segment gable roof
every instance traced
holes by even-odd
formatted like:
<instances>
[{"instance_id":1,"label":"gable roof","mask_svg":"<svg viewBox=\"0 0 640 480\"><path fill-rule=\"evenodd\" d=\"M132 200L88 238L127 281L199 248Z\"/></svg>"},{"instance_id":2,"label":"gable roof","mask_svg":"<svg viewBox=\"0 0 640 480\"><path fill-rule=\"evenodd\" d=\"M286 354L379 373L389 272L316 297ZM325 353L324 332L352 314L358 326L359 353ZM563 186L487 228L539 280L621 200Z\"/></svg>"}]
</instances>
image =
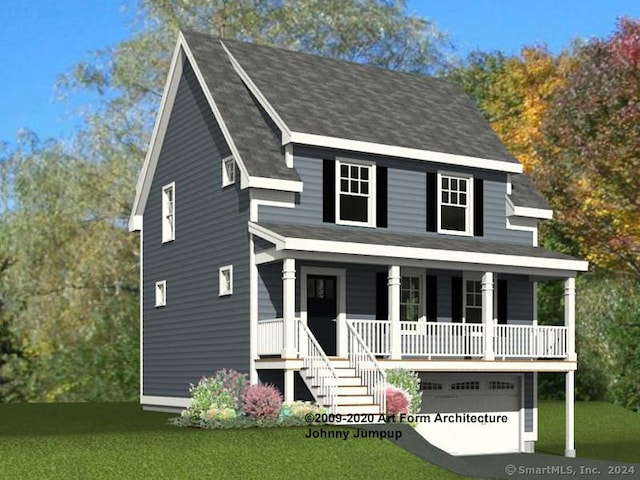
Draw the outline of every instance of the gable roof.
<instances>
[{"instance_id":1,"label":"gable roof","mask_svg":"<svg viewBox=\"0 0 640 480\"><path fill-rule=\"evenodd\" d=\"M194 32L180 32L150 146L138 182L130 223L130 229L137 229L146 202L184 62L188 62L193 69L239 168L242 188L253 187L298 192L302 191L302 182L285 152L292 152L284 146L295 144L311 145L516 173L522 172L522 166L501 142L466 93L454 83L446 80L388 70L280 49L218 38Z\"/></svg>"},{"instance_id":2,"label":"gable roof","mask_svg":"<svg viewBox=\"0 0 640 480\"><path fill-rule=\"evenodd\" d=\"M463 156L496 160L521 167L518 161L505 147L478 110L472 99L454 82L422 75L399 72L276 48L223 39L226 48L288 127L293 132Z\"/></svg>"}]
</instances>

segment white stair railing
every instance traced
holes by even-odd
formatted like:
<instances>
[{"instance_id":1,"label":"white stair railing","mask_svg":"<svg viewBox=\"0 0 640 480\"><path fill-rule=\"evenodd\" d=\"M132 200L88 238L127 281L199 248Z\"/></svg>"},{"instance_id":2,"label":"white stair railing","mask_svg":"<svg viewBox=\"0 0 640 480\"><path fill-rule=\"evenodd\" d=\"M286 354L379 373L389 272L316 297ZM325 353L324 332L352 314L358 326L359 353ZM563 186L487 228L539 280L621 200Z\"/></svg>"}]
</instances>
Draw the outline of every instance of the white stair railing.
<instances>
[{"instance_id":1,"label":"white stair railing","mask_svg":"<svg viewBox=\"0 0 640 480\"><path fill-rule=\"evenodd\" d=\"M328 358L305 323L298 319L298 338L300 348L305 350L305 354L303 357L303 367L305 368L307 377L312 377L312 383L318 390L318 395L323 398L323 406L329 409L330 413L335 414L337 410L338 397L337 393L338 383L338 377Z\"/></svg>"},{"instance_id":2,"label":"white stair railing","mask_svg":"<svg viewBox=\"0 0 640 480\"><path fill-rule=\"evenodd\" d=\"M347 320L346 322L348 333L348 350L349 366L355 369L357 375L361 380L363 385L366 386L368 393L373 396L374 404L380 405L380 413L386 413L386 374L358 332L353 325L351 321Z\"/></svg>"}]
</instances>

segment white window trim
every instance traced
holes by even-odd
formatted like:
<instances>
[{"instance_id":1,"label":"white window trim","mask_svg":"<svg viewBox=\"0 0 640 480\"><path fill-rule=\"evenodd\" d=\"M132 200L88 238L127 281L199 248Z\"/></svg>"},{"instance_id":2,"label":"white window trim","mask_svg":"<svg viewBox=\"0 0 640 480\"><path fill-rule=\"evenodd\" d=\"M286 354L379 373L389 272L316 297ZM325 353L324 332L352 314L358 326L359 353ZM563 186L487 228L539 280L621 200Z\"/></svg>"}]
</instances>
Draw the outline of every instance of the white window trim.
<instances>
[{"instance_id":1,"label":"white window trim","mask_svg":"<svg viewBox=\"0 0 640 480\"><path fill-rule=\"evenodd\" d=\"M176 205L176 196L175 181L162 187L162 243L166 243L175 240L175 227ZM167 207L166 192L168 189L172 189L172 218L170 228L167 224L166 215L167 217Z\"/></svg>"},{"instance_id":2,"label":"white window trim","mask_svg":"<svg viewBox=\"0 0 640 480\"><path fill-rule=\"evenodd\" d=\"M155 283L155 307L162 307L166 306L167 292L166 284L166 280L162 280ZM159 293L162 292L162 295Z\"/></svg>"},{"instance_id":3,"label":"white window trim","mask_svg":"<svg viewBox=\"0 0 640 480\"><path fill-rule=\"evenodd\" d=\"M337 157L335 163L335 212L335 220L336 224L345 225L376 228L376 165L374 162ZM347 164L370 167L369 182L368 211L369 217L367 222L363 222L344 220L340 220L340 165Z\"/></svg>"},{"instance_id":4,"label":"white window trim","mask_svg":"<svg viewBox=\"0 0 640 480\"><path fill-rule=\"evenodd\" d=\"M424 271L420 269L402 268L401 271L400 277L419 277L419 286L420 308L419 316L417 322L426 322L426 285Z\"/></svg>"},{"instance_id":5,"label":"white window trim","mask_svg":"<svg viewBox=\"0 0 640 480\"><path fill-rule=\"evenodd\" d=\"M473 189L474 185L474 178L472 175L443 171L439 171L437 175L437 232L443 234L465 236L473 236L473 207L474 193ZM442 176L468 180L467 199L467 204L465 218L465 231L449 230L443 229L441 225L442 215Z\"/></svg>"},{"instance_id":6,"label":"white window trim","mask_svg":"<svg viewBox=\"0 0 640 480\"><path fill-rule=\"evenodd\" d=\"M222 188L226 187L235 183L236 171L236 164L233 156L230 156L223 158L221 163L222 167ZM230 161L233 167L233 178L229 178L227 173L226 164Z\"/></svg>"},{"instance_id":7,"label":"white window trim","mask_svg":"<svg viewBox=\"0 0 640 480\"><path fill-rule=\"evenodd\" d=\"M468 308L467 299L467 281L482 282L482 273L478 272L464 272L463 279L463 323L467 323L467 306ZM484 306L483 306L481 302L481 311Z\"/></svg>"},{"instance_id":8,"label":"white window trim","mask_svg":"<svg viewBox=\"0 0 640 480\"><path fill-rule=\"evenodd\" d=\"M219 268L219 296L225 296L233 294L233 265L226 265ZM224 289L224 272L229 271L229 290Z\"/></svg>"}]
</instances>

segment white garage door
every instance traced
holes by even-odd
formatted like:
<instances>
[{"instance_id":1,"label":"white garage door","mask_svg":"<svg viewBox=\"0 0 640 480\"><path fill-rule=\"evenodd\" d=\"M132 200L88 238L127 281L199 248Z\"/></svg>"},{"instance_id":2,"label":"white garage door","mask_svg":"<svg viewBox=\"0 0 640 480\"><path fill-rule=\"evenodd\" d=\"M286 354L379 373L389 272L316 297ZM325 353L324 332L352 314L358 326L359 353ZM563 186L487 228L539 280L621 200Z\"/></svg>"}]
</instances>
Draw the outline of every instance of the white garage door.
<instances>
[{"instance_id":1,"label":"white garage door","mask_svg":"<svg viewBox=\"0 0 640 480\"><path fill-rule=\"evenodd\" d=\"M478 375L458 376L423 376L422 383L422 412L430 421L418 423L417 431L432 444L454 455L466 455L519 452L520 446L520 414L521 400L519 376L482 376Z\"/></svg>"}]
</instances>

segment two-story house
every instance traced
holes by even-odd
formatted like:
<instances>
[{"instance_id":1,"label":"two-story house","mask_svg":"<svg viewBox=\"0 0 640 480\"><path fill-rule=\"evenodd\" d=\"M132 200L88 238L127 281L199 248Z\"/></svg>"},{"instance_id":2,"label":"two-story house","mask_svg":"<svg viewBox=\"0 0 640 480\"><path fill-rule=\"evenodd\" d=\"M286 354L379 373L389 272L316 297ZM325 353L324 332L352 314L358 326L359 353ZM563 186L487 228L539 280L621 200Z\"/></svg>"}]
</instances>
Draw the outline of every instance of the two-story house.
<instances>
[{"instance_id":1,"label":"two-story house","mask_svg":"<svg viewBox=\"0 0 640 480\"><path fill-rule=\"evenodd\" d=\"M467 95L453 82L191 33L181 33L178 40L152 139L138 182L129 229L140 232L141 404L147 409L187 408L189 384L224 367L249 373L251 382L272 382L280 388L286 400L313 398L334 413L375 413L384 411L385 370L398 367L420 372L423 414L449 413L448 420L417 427L431 443L455 454L533 451L537 435L537 376L540 371L566 373L566 455L573 455L573 384L576 367L574 306L576 273L587 270L587 263L537 246L538 220L551 218L552 212ZM539 326L536 305L536 283L561 278L565 283L565 325ZM501 420L481 422L470 419L486 413Z\"/></svg>"}]
</instances>

